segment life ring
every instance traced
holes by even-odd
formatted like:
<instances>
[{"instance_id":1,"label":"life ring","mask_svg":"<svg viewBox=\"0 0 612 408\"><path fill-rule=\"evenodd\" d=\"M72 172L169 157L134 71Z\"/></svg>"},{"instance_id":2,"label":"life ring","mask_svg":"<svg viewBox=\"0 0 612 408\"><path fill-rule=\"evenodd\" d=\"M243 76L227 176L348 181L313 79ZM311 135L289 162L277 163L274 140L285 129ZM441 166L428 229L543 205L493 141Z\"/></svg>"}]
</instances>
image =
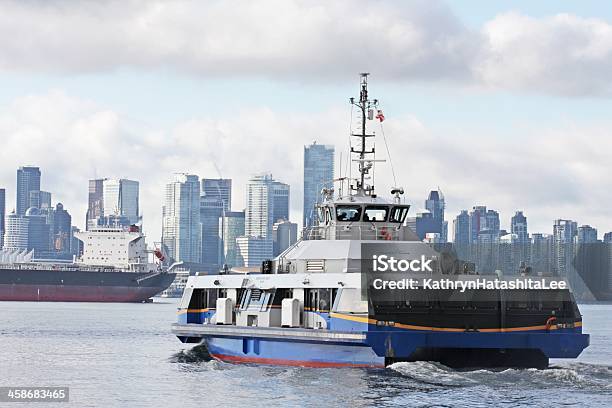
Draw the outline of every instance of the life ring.
<instances>
[{"instance_id":1,"label":"life ring","mask_svg":"<svg viewBox=\"0 0 612 408\"><path fill-rule=\"evenodd\" d=\"M381 235L384 240L392 240L392 236L390 232L388 231L387 227L382 227L380 231L381 231Z\"/></svg>"},{"instance_id":2,"label":"life ring","mask_svg":"<svg viewBox=\"0 0 612 408\"><path fill-rule=\"evenodd\" d=\"M551 316L551 317L547 319L546 324L545 326L547 331L550 330L554 323L555 324L556 324L557 319L555 316Z\"/></svg>"}]
</instances>

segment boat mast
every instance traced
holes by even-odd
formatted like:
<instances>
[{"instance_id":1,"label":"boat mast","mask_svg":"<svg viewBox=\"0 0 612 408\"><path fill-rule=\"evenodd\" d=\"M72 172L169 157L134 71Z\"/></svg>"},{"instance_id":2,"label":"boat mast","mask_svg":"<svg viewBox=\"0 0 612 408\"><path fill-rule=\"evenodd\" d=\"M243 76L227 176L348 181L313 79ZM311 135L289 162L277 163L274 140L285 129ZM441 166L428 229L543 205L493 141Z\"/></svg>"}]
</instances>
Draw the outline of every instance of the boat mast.
<instances>
[{"instance_id":1,"label":"boat mast","mask_svg":"<svg viewBox=\"0 0 612 408\"><path fill-rule=\"evenodd\" d=\"M372 114L374 109L378 103L378 99L369 100L368 95L367 82L369 73L361 73L361 87L359 100L355 102L355 98L350 98L350 103L358 108L361 114L361 133L351 133L351 137L356 137L360 139L360 148L359 150L352 146L350 148L350 153L358 155L358 159L352 159L353 162L358 162L359 177L356 181L356 185L350 184L350 191L358 195L374 195L374 185L366 185L365 181L366 177L376 160L367 157L375 154L375 146L368 149L366 139L369 137L374 137L374 134L366 134L366 122Z\"/></svg>"}]
</instances>

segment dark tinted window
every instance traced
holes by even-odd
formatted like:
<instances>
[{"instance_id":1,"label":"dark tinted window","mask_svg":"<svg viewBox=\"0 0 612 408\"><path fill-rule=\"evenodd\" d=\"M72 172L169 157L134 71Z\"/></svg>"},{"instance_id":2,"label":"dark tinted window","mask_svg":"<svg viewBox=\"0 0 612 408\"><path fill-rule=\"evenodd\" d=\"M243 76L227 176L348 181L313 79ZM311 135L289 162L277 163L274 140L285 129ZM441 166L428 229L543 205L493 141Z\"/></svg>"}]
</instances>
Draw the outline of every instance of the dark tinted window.
<instances>
[{"instance_id":1,"label":"dark tinted window","mask_svg":"<svg viewBox=\"0 0 612 408\"><path fill-rule=\"evenodd\" d=\"M361 217L362 207L360 206L345 205L336 206L336 217L337 221L359 221Z\"/></svg>"},{"instance_id":2,"label":"dark tinted window","mask_svg":"<svg viewBox=\"0 0 612 408\"><path fill-rule=\"evenodd\" d=\"M408 212L409 208L410 207L404 206L396 206L391 210L390 221L393 222L402 223L404 220Z\"/></svg>"}]
</instances>

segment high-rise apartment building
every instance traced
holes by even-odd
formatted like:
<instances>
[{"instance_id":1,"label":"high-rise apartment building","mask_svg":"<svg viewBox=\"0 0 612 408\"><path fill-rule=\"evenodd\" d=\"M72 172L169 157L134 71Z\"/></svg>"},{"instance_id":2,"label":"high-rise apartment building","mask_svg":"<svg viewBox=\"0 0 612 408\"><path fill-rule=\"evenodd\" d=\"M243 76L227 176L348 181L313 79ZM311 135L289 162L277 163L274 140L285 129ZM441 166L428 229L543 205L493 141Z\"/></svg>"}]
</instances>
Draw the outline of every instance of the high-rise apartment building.
<instances>
[{"instance_id":1,"label":"high-rise apartment building","mask_svg":"<svg viewBox=\"0 0 612 408\"><path fill-rule=\"evenodd\" d=\"M555 273L560 276L567 276L568 270L570 267L574 256L575 242L577 234L577 224L575 221L569 220L558 219L554 221L553 228L554 261Z\"/></svg>"},{"instance_id":2,"label":"high-rise apartment building","mask_svg":"<svg viewBox=\"0 0 612 408\"><path fill-rule=\"evenodd\" d=\"M515 215L511 219L511 233L516 234L518 243L526 243L530 242L527 223L527 219L525 215L524 215L522 211L516 211Z\"/></svg>"},{"instance_id":3,"label":"high-rise apartment building","mask_svg":"<svg viewBox=\"0 0 612 408\"><path fill-rule=\"evenodd\" d=\"M279 220L288 219L289 213L289 197L290 189L289 185L274 180L271 175L259 175L251 178L248 183L247 188L247 206L245 214L245 235L249 236L266 238L271 240L272 236L272 225Z\"/></svg>"}]
</instances>

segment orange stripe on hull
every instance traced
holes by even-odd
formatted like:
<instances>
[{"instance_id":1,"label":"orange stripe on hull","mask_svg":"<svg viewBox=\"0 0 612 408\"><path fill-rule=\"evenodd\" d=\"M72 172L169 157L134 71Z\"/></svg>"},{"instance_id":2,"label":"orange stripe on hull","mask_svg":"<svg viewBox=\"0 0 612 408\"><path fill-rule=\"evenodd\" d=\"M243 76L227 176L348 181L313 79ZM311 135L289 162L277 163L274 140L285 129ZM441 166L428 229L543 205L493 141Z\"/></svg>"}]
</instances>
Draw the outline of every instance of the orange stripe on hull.
<instances>
[{"instance_id":1,"label":"orange stripe on hull","mask_svg":"<svg viewBox=\"0 0 612 408\"><path fill-rule=\"evenodd\" d=\"M422 326L396 323L390 327L395 327L412 330L442 332L466 332L466 330L461 328L445 328ZM532 331L537 330L547 330L547 325L538 325L536 326L517 327L509 328L502 328L478 329L477 332L493 332L497 333L502 332ZM332 313L331 317L336 318L364 323L377 325L377 320L362 316L357 316L345 315L337 313ZM575 322L575 327L582 327L582 322L580 321ZM556 330L559 328L555 325L553 325L548 328L550 330Z\"/></svg>"}]
</instances>

